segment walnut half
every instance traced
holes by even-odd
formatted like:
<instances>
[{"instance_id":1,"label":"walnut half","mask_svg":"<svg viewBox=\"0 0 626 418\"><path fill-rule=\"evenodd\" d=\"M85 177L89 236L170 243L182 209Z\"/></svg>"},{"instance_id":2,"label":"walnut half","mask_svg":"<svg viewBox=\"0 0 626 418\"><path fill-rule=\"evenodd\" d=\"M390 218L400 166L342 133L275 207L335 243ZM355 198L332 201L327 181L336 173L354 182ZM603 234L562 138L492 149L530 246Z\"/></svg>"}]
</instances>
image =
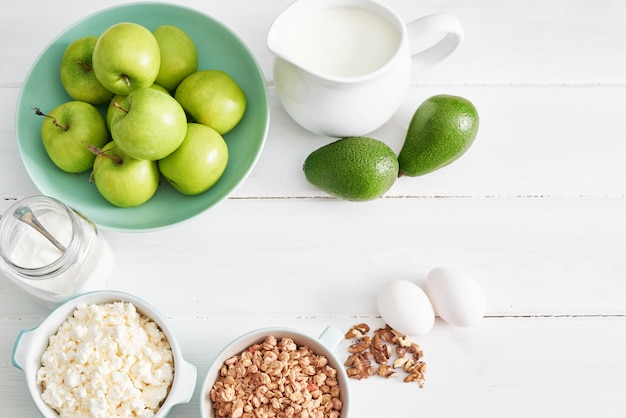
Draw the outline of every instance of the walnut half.
<instances>
[{"instance_id":1,"label":"walnut half","mask_svg":"<svg viewBox=\"0 0 626 418\"><path fill-rule=\"evenodd\" d=\"M371 341L371 337L367 336L364 336L360 338L353 344L348 348L348 351L352 353L360 353L365 351L369 349L370 347Z\"/></svg>"},{"instance_id":2,"label":"walnut half","mask_svg":"<svg viewBox=\"0 0 626 418\"><path fill-rule=\"evenodd\" d=\"M370 326L364 323L360 324L354 325L345 335L345 339L358 338L360 338L368 332L370 331Z\"/></svg>"},{"instance_id":3,"label":"walnut half","mask_svg":"<svg viewBox=\"0 0 626 418\"><path fill-rule=\"evenodd\" d=\"M377 373L376 367L371 364L372 355L369 351L364 353L356 353L351 355L348 359L345 364L348 368L346 370L348 377L360 380L369 377Z\"/></svg>"}]
</instances>

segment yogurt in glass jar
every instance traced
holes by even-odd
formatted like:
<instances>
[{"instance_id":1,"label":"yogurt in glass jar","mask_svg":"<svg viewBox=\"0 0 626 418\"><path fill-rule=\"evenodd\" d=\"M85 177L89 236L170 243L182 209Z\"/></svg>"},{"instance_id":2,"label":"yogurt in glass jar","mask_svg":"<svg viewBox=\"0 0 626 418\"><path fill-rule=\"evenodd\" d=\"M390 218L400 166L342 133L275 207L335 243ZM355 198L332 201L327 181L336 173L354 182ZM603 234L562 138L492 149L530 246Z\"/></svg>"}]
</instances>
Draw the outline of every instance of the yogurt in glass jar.
<instances>
[{"instance_id":1,"label":"yogurt in glass jar","mask_svg":"<svg viewBox=\"0 0 626 418\"><path fill-rule=\"evenodd\" d=\"M105 289L114 267L114 256L108 244L98 230L95 224L79 212L53 198L45 196L31 196L15 203L0 217L0 271L16 285L34 297L46 307L53 307L78 294L89 291ZM40 223L66 250L61 250L34 228L18 219L19 213L28 207Z\"/></svg>"}]
</instances>

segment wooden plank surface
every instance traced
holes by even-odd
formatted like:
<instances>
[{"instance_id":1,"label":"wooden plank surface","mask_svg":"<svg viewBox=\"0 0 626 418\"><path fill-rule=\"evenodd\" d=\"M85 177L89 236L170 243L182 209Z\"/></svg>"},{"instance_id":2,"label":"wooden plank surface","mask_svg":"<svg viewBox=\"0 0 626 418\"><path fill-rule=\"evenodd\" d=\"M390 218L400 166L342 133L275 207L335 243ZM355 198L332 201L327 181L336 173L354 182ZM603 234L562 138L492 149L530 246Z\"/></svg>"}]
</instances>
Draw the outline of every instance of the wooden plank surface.
<instances>
[{"instance_id":1,"label":"wooden plank surface","mask_svg":"<svg viewBox=\"0 0 626 418\"><path fill-rule=\"evenodd\" d=\"M386 125L371 134L399 151L413 110L426 98L439 93L458 94L473 101L482 119L476 142L462 158L446 168L419 178L400 178L382 200L360 204L331 199L305 181L301 166L308 153L334 139L310 134L296 125L281 108L274 88L271 56L265 45L266 29L291 0L188 0L179 2L220 19L246 42L264 71L270 95L271 121L267 143L256 167L232 197L206 213L176 227L157 232L132 234L103 230L116 256L116 273L109 286L143 296L169 318L189 360L199 368L197 389L191 403L175 408L170 417L198 417L201 382L215 354L233 338L252 329L271 325L290 326L316 336L329 324L345 330L358 321L381 325L375 302L376 292L387 279L402 278L421 284L429 270L440 265L456 266L473 275L487 295L487 316L476 328L452 328L438 319L433 331L419 339L429 365L425 389L382 379L351 382L354 416L359 417L607 417L625 418L626 328L626 148L623 98L626 85L626 3L608 0L545 1L437 0L385 0L408 22L427 13L442 12L459 16L466 34L462 48L443 64L415 76L400 109ZM20 162L15 141L15 107L24 76L42 49L67 26L93 12L126 1L108 0L96 4L74 0L54 1L9 2L0 6L0 133L0 213L18 199L38 192ZM12 347L19 330L35 327L48 313L0 275L0 416L37 417L21 372L10 364ZM345 343L336 352L345 355Z\"/></svg>"}]
</instances>

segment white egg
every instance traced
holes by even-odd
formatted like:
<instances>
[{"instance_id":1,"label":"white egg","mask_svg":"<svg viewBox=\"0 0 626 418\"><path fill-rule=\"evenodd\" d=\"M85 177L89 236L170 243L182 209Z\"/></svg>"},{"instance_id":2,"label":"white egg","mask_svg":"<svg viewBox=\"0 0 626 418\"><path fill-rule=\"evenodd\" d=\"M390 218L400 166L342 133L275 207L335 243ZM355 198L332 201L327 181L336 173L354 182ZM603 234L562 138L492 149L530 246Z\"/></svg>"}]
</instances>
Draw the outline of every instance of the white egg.
<instances>
[{"instance_id":1,"label":"white egg","mask_svg":"<svg viewBox=\"0 0 626 418\"><path fill-rule=\"evenodd\" d=\"M444 320L453 325L465 327L476 324L484 316L486 308L486 302L484 293L478 284L472 277L465 273L455 269L443 267L439 267L434 269L428 274L425 286L426 292L429 296L436 313Z\"/></svg>"},{"instance_id":2,"label":"white egg","mask_svg":"<svg viewBox=\"0 0 626 418\"><path fill-rule=\"evenodd\" d=\"M432 304L426 294L420 287L415 284L405 280L392 280L384 285L379 291L377 297L377 304L379 312L383 320L391 327L397 331L409 336L417 336L422 335L430 331L434 324L435 316Z\"/></svg>"}]
</instances>

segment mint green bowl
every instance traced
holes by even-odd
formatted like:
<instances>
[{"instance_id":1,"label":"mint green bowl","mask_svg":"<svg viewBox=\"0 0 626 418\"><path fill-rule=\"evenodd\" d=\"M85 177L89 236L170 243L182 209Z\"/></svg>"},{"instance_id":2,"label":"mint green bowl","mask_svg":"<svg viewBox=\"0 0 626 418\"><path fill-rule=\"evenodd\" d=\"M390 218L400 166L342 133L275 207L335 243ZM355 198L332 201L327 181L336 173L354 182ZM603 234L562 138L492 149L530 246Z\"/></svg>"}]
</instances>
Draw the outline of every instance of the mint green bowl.
<instances>
[{"instance_id":1,"label":"mint green bowl","mask_svg":"<svg viewBox=\"0 0 626 418\"><path fill-rule=\"evenodd\" d=\"M256 60L248 48L234 32L213 18L196 10L172 4L147 2L121 5L99 11L79 21L67 29L51 42L36 60L26 77L18 101L16 113L16 130L18 150L26 171L42 194L54 197L80 211L102 228L115 230L140 232L161 229L181 222L200 214L225 199L246 179L262 152L269 126L269 100L264 76ZM132 208L119 208L112 205L99 194L94 184L89 183L90 171L77 175L63 172L50 161L42 145L40 131L42 118L34 113L33 108L37 107L46 112L71 99L62 86L59 76L59 66L63 52L72 41L83 36L100 34L111 25L124 21L139 23L151 30L162 24L171 24L183 28L194 41L199 53L199 69L220 69L230 74L246 93L248 103L245 115L237 127L224 136L229 148L229 163L220 181L205 193L195 196L182 195L162 179L159 189L152 199L140 206Z\"/></svg>"}]
</instances>

